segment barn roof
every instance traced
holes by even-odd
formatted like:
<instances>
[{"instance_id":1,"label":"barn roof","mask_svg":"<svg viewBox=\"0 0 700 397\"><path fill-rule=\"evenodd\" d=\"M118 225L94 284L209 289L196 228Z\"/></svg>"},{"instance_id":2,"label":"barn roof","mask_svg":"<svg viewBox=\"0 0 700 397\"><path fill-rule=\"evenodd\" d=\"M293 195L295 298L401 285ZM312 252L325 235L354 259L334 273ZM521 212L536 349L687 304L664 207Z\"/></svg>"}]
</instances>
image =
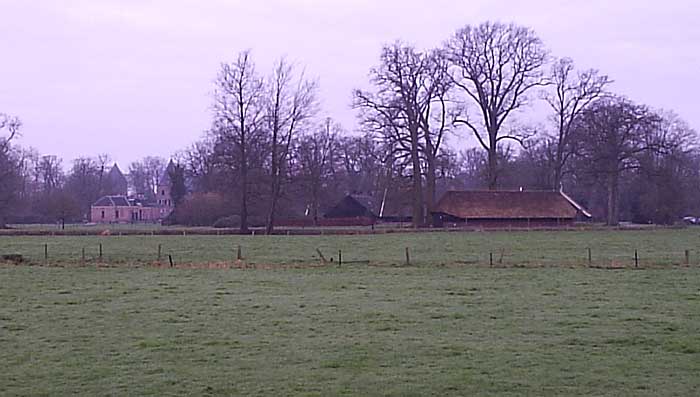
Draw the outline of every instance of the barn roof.
<instances>
[{"instance_id":1,"label":"barn roof","mask_svg":"<svg viewBox=\"0 0 700 397\"><path fill-rule=\"evenodd\" d=\"M376 206L371 196L363 195L354 194L350 195L347 195L342 199L333 207L327 211L324 215L325 218L366 217L376 217Z\"/></svg>"},{"instance_id":2,"label":"barn roof","mask_svg":"<svg viewBox=\"0 0 700 397\"><path fill-rule=\"evenodd\" d=\"M504 219L575 218L579 210L586 216L590 216L583 208L563 193L556 191L449 191L439 200L432 213L442 213L465 219Z\"/></svg>"},{"instance_id":3,"label":"barn roof","mask_svg":"<svg viewBox=\"0 0 700 397\"><path fill-rule=\"evenodd\" d=\"M129 200L124 196L103 196L94 203L93 206L98 207L123 206L130 206Z\"/></svg>"}]
</instances>

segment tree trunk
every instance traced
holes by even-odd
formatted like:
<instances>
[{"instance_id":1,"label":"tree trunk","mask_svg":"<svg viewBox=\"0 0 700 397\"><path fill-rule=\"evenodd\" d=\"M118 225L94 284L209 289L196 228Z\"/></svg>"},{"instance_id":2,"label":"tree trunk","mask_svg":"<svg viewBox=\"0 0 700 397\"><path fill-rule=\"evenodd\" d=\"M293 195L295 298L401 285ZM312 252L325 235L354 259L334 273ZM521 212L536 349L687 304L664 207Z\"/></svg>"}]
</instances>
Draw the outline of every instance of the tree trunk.
<instances>
[{"instance_id":1,"label":"tree trunk","mask_svg":"<svg viewBox=\"0 0 700 397\"><path fill-rule=\"evenodd\" d=\"M497 153L495 145L488 151L488 190L497 190L497 169L498 165L497 160Z\"/></svg>"},{"instance_id":2,"label":"tree trunk","mask_svg":"<svg viewBox=\"0 0 700 397\"><path fill-rule=\"evenodd\" d=\"M435 163L436 159L430 152L427 156L427 163L426 186L426 205L428 213L425 215L429 217L429 219L426 221L432 225L432 219L430 219L430 215L430 211L432 211L435 204L436 186L436 174Z\"/></svg>"},{"instance_id":3,"label":"tree trunk","mask_svg":"<svg viewBox=\"0 0 700 397\"><path fill-rule=\"evenodd\" d=\"M558 148L557 151L554 167L554 178L552 188L554 190L559 190L561 186L563 167L563 156L562 149Z\"/></svg>"},{"instance_id":4,"label":"tree trunk","mask_svg":"<svg viewBox=\"0 0 700 397\"><path fill-rule=\"evenodd\" d=\"M272 194L270 206L267 218L266 231L266 235L270 235L274 232L274 227L276 208L278 201L279 194L280 188L278 180L278 176L274 176L273 179Z\"/></svg>"},{"instance_id":5,"label":"tree trunk","mask_svg":"<svg viewBox=\"0 0 700 397\"><path fill-rule=\"evenodd\" d=\"M424 224L423 202L422 179L418 143L418 133L417 128L413 127L411 133L411 153L413 178L413 227L418 228Z\"/></svg>"},{"instance_id":6,"label":"tree trunk","mask_svg":"<svg viewBox=\"0 0 700 397\"><path fill-rule=\"evenodd\" d=\"M319 189L315 182L313 185L312 191L313 189L312 196L312 206L311 213L312 211L313 224L314 226L318 226L318 215Z\"/></svg>"},{"instance_id":7,"label":"tree trunk","mask_svg":"<svg viewBox=\"0 0 700 397\"><path fill-rule=\"evenodd\" d=\"M619 224L618 209L618 190L619 186L618 179L618 175L616 171L612 171L608 176L608 184L607 188L608 192L607 199L607 219L606 224L609 226L616 226Z\"/></svg>"},{"instance_id":8,"label":"tree trunk","mask_svg":"<svg viewBox=\"0 0 700 397\"><path fill-rule=\"evenodd\" d=\"M246 153L245 147L242 144L241 149L241 191L240 214L240 233L245 234L249 234L248 223L247 219L248 217L248 208L247 204L248 192L248 171Z\"/></svg>"}]
</instances>

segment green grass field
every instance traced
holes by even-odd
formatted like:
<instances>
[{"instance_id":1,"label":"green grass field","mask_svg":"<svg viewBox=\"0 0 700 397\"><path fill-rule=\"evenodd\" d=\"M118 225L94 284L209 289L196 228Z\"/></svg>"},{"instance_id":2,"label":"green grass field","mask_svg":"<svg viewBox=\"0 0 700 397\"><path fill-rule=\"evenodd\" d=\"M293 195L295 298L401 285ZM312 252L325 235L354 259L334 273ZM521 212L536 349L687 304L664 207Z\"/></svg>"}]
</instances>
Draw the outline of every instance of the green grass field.
<instances>
[{"instance_id":1,"label":"green grass field","mask_svg":"<svg viewBox=\"0 0 700 397\"><path fill-rule=\"evenodd\" d=\"M19 253L42 265L44 244L49 244L49 266L0 265L0 395L444 395L696 395L700 387L700 268L697 262L700 237L694 229L647 231L521 232L388 234L372 236L220 236L0 237L0 253ZM318 264L316 248L333 257L342 248L344 260L371 261L340 266L258 269L162 269L145 266L156 259L158 243L181 264L231 261L240 243L247 262L262 264ZM628 269L608 270L587 268L587 247L593 247L594 264L624 263ZM91 262L101 242L106 266ZM642 269L633 269L633 250L638 249ZM411 248L411 266L404 266L406 246ZM494 268L488 267L488 252L493 252L497 263ZM81 248L87 247L88 261L81 267ZM690 266L683 265L685 249L690 250ZM519 265L543 265L537 268L515 268Z\"/></svg>"},{"instance_id":2,"label":"green grass field","mask_svg":"<svg viewBox=\"0 0 700 397\"><path fill-rule=\"evenodd\" d=\"M161 246L161 260L167 262L167 255L171 255L176 263L194 263L231 262L236 259L237 248L240 244L246 262L256 264L310 264L319 262L318 248L328 260L331 256L337 261L339 249L345 262L364 262L379 265L405 265L405 247L409 248L411 265L489 265L491 255L495 265L528 265L561 266L588 265L588 248L591 248L592 264L602 266L618 265L634 267L634 250L638 251L639 265L644 266L665 266L685 264L685 250L689 251L689 263L700 264L700 230L694 228L632 231L566 231L470 232L396 233L369 235L317 236L210 236L196 235L174 236L0 236L0 254L22 254L30 263L44 264L44 244L48 249L48 263L56 265L77 264L82 263L82 250L85 249L86 262L93 263L99 259L99 244L103 247L103 262L121 265L140 265L152 263L158 259L158 246Z\"/></svg>"},{"instance_id":3,"label":"green grass field","mask_svg":"<svg viewBox=\"0 0 700 397\"><path fill-rule=\"evenodd\" d=\"M0 267L0 394L9 395L417 395L697 395L700 379L700 268L627 270L570 269L566 268L514 269L415 267L365 267L271 270L208 270L108 268Z\"/></svg>"}]
</instances>

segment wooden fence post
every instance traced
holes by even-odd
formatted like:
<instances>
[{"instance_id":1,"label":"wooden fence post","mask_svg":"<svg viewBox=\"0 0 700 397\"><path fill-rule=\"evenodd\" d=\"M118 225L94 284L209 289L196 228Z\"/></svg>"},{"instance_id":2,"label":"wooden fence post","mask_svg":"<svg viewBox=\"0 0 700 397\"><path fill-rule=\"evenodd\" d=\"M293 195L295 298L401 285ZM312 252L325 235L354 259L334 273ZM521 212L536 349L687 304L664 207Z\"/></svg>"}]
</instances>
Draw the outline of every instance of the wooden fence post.
<instances>
[{"instance_id":1,"label":"wooden fence post","mask_svg":"<svg viewBox=\"0 0 700 397\"><path fill-rule=\"evenodd\" d=\"M406 246L405 251L406 265L410 265L410 261L409 248L407 247Z\"/></svg>"},{"instance_id":2,"label":"wooden fence post","mask_svg":"<svg viewBox=\"0 0 700 397\"><path fill-rule=\"evenodd\" d=\"M342 252L340 249L338 252L338 266L339 268L342 264Z\"/></svg>"},{"instance_id":3,"label":"wooden fence post","mask_svg":"<svg viewBox=\"0 0 700 397\"><path fill-rule=\"evenodd\" d=\"M47 261L48 261L48 244L45 243L44 246L44 260Z\"/></svg>"},{"instance_id":4,"label":"wooden fence post","mask_svg":"<svg viewBox=\"0 0 700 397\"><path fill-rule=\"evenodd\" d=\"M84 263L86 259L85 254L85 249L83 246L82 251L81 255L82 254L81 256L83 264Z\"/></svg>"},{"instance_id":5,"label":"wooden fence post","mask_svg":"<svg viewBox=\"0 0 700 397\"><path fill-rule=\"evenodd\" d=\"M102 261L103 257L103 250L102 243L99 243L99 260Z\"/></svg>"},{"instance_id":6,"label":"wooden fence post","mask_svg":"<svg viewBox=\"0 0 700 397\"><path fill-rule=\"evenodd\" d=\"M328 262L328 261L323 254L321 250L317 248L316 251L319 256L319 257L324 265Z\"/></svg>"},{"instance_id":7,"label":"wooden fence post","mask_svg":"<svg viewBox=\"0 0 700 397\"><path fill-rule=\"evenodd\" d=\"M592 264L592 255L591 248L589 247L587 248L588 256L588 265L591 266Z\"/></svg>"},{"instance_id":8,"label":"wooden fence post","mask_svg":"<svg viewBox=\"0 0 700 397\"><path fill-rule=\"evenodd\" d=\"M489 254L489 263L492 268L493 265L493 254L491 251Z\"/></svg>"},{"instance_id":9,"label":"wooden fence post","mask_svg":"<svg viewBox=\"0 0 700 397\"><path fill-rule=\"evenodd\" d=\"M158 244L158 249L157 260L160 262L162 254L162 245L160 244Z\"/></svg>"},{"instance_id":10,"label":"wooden fence post","mask_svg":"<svg viewBox=\"0 0 700 397\"><path fill-rule=\"evenodd\" d=\"M242 250L240 245L238 245L237 250L237 260L242 260Z\"/></svg>"},{"instance_id":11,"label":"wooden fence post","mask_svg":"<svg viewBox=\"0 0 700 397\"><path fill-rule=\"evenodd\" d=\"M174 262L172 258L172 255L169 254L168 256L169 260L170 267L174 267Z\"/></svg>"},{"instance_id":12,"label":"wooden fence post","mask_svg":"<svg viewBox=\"0 0 700 397\"><path fill-rule=\"evenodd\" d=\"M638 268L638 253L636 249L635 250L634 254L635 268Z\"/></svg>"},{"instance_id":13,"label":"wooden fence post","mask_svg":"<svg viewBox=\"0 0 700 397\"><path fill-rule=\"evenodd\" d=\"M685 265L689 265L690 261L689 254L689 250L686 249L685 252Z\"/></svg>"}]
</instances>

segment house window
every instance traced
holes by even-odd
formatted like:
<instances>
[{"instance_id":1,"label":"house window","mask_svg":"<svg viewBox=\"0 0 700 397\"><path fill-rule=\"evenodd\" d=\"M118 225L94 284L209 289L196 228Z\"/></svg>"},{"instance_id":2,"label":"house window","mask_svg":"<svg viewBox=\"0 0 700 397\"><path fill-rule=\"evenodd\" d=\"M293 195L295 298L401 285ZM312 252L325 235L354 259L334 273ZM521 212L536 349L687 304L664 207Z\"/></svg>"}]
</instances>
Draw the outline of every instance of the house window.
<instances>
[{"instance_id":1,"label":"house window","mask_svg":"<svg viewBox=\"0 0 700 397\"><path fill-rule=\"evenodd\" d=\"M105 217L105 212L103 209L101 212L101 219L104 219Z\"/></svg>"},{"instance_id":2,"label":"house window","mask_svg":"<svg viewBox=\"0 0 700 397\"><path fill-rule=\"evenodd\" d=\"M119 219L119 210L115 210L115 218L118 219Z\"/></svg>"},{"instance_id":3,"label":"house window","mask_svg":"<svg viewBox=\"0 0 700 397\"><path fill-rule=\"evenodd\" d=\"M165 190L162 190L161 194L163 195L161 196L165 196Z\"/></svg>"}]
</instances>

